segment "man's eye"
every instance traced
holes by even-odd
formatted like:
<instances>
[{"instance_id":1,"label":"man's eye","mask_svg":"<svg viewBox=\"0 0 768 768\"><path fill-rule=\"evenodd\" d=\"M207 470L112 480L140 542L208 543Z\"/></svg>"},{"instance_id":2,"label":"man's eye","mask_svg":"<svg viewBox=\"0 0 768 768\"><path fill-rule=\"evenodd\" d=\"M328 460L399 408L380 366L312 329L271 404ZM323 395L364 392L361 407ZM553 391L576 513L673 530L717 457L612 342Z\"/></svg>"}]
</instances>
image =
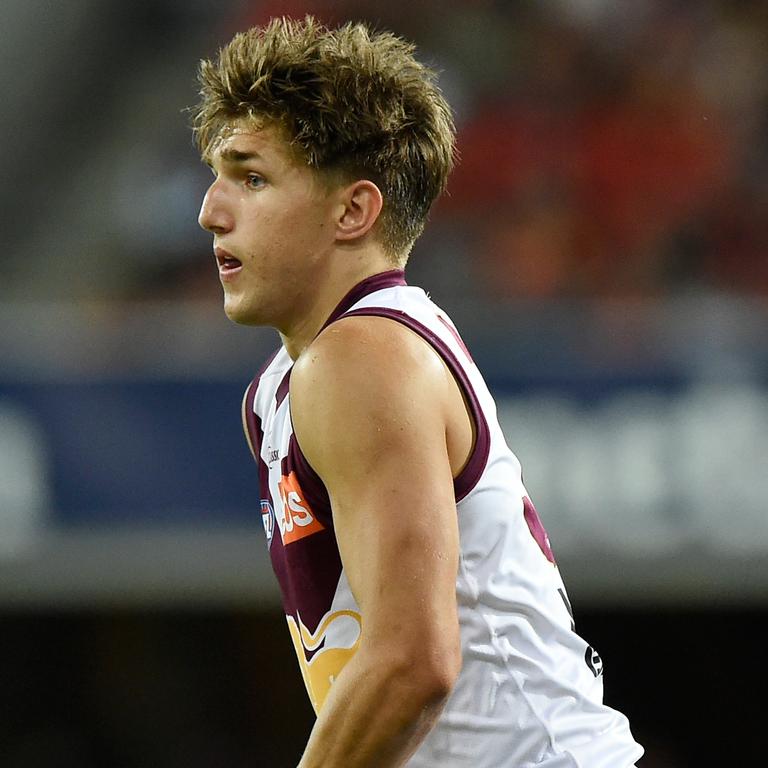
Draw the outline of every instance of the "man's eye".
<instances>
[{"instance_id":1,"label":"man's eye","mask_svg":"<svg viewBox=\"0 0 768 768\"><path fill-rule=\"evenodd\" d=\"M253 188L257 188L261 187L264 183L264 179L260 175L253 173L249 173L246 177L246 186Z\"/></svg>"}]
</instances>

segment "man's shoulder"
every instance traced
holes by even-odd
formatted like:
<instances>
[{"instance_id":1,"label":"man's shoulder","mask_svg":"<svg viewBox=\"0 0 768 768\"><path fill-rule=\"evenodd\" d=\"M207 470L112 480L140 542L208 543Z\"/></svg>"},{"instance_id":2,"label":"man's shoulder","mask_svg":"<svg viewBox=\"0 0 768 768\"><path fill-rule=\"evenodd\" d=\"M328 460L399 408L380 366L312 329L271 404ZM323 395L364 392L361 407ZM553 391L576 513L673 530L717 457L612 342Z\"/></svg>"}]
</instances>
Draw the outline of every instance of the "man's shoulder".
<instances>
[{"instance_id":1,"label":"man's shoulder","mask_svg":"<svg viewBox=\"0 0 768 768\"><path fill-rule=\"evenodd\" d=\"M305 378L314 379L328 377L358 379L371 385L389 380L401 383L404 374L416 376L429 374L432 368L436 374L442 369L442 365L433 348L418 334L395 318L375 314L345 315L324 329L303 352L294 365L292 380Z\"/></svg>"},{"instance_id":2,"label":"man's shoulder","mask_svg":"<svg viewBox=\"0 0 768 768\"><path fill-rule=\"evenodd\" d=\"M301 355L295 364L290 377L290 407L294 432L306 458L326 483L352 470L371 466L377 456L409 455L416 447L436 445L433 435L440 435L444 449L445 420L450 382L442 361L432 348L408 328L385 317L373 316L352 316L340 319L326 328Z\"/></svg>"}]
</instances>

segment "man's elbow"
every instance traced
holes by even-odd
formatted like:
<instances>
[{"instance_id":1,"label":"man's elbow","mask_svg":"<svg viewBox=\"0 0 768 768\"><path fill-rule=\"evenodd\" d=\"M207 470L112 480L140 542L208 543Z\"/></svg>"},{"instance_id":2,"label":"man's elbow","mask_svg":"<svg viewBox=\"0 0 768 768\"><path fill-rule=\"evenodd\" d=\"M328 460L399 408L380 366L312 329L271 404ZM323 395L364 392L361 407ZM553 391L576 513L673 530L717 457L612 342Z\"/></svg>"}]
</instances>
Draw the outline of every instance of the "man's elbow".
<instances>
[{"instance_id":1,"label":"man's elbow","mask_svg":"<svg viewBox=\"0 0 768 768\"><path fill-rule=\"evenodd\" d=\"M446 648L421 648L409 655L407 663L401 667L401 673L409 683L416 697L420 699L425 707L432 707L441 708L450 696L460 673L461 667L461 654L460 647L457 642L456 647Z\"/></svg>"},{"instance_id":2,"label":"man's elbow","mask_svg":"<svg viewBox=\"0 0 768 768\"><path fill-rule=\"evenodd\" d=\"M456 682L457 676L448 674L435 674L422 682L421 688L426 706L432 706L442 708L449 698L452 692Z\"/></svg>"},{"instance_id":3,"label":"man's elbow","mask_svg":"<svg viewBox=\"0 0 768 768\"><path fill-rule=\"evenodd\" d=\"M453 653L449 654L442 658L441 663L435 665L431 675L430 682L432 691L435 696L445 700L449 697L453 690L461 670L461 655L460 649Z\"/></svg>"}]
</instances>

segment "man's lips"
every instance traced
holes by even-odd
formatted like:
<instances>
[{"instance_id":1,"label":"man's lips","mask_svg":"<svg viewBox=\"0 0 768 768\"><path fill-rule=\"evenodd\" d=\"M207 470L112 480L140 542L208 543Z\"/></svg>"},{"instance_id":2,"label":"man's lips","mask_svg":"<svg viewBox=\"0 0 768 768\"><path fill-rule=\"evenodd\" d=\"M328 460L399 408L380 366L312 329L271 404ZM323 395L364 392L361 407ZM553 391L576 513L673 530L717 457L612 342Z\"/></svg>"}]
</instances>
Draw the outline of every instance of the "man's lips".
<instances>
[{"instance_id":1,"label":"man's lips","mask_svg":"<svg viewBox=\"0 0 768 768\"><path fill-rule=\"evenodd\" d=\"M228 276L232 276L242 268L242 262L224 249L220 247L215 247L214 252L219 268L220 277Z\"/></svg>"}]
</instances>

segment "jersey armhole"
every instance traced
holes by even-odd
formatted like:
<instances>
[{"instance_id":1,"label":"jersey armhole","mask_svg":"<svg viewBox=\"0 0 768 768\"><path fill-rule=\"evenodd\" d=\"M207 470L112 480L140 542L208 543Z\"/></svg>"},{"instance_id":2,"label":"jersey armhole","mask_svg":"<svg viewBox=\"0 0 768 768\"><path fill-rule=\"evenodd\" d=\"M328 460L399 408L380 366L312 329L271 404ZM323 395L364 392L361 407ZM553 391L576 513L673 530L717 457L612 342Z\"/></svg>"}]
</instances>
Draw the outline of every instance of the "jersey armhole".
<instances>
[{"instance_id":1,"label":"jersey armhole","mask_svg":"<svg viewBox=\"0 0 768 768\"><path fill-rule=\"evenodd\" d=\"M256 461L259 457L254 444L254 438L251 433L252 428L251 424L253 412L253 405L255 390L254 381L251 381L246 388L242 400L241 411L242 421L242 425L246 441L252 455Z\"/></svg>"},{"instance_id":2,"label":"jersey armhole","mask_svg":"<svg viewBox=\"0 0 768 768\"><path fill-rule=\"evenodd\" d=\"M475 487L486 467L490 450L490 431L477 395L464 368L448 345L433 331L409 315L401 311L387 307L367 307L347 312L337 319L355 316L375 316L384 317L400 323L416 333L437 352L448 368L458 385L469 411L475 432L474 445L464 467L454 481L454 492L456 504L465 498Z\"/></svg>"}]
</instances>

